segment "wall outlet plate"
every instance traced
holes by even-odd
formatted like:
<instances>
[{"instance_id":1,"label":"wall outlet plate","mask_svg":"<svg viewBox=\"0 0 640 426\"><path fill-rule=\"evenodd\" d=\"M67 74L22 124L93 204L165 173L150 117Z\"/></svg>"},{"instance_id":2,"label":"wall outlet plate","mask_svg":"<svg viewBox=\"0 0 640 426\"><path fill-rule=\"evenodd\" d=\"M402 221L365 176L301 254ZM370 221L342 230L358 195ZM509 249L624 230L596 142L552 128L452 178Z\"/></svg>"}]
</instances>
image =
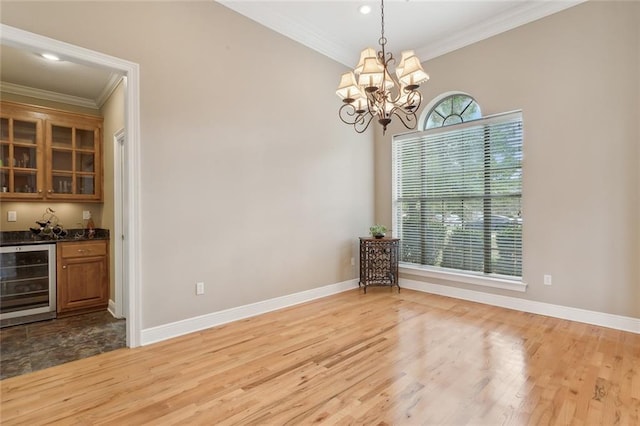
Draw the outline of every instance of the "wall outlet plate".
<instances>
[{"instance_id":1,"label":"wall outlet plate","mask_svg":"<svg viewBox=\"0 0 640 426\"><path fill-rule=\"evenodd\" d=\"M91 218L91 214L90 211L84 210L82 214L82 218L83 220L87 220Z\"/></svg>"},{"instance_id":2,"label":"wall outlet plate","mask_svg":"<svg viewBox=\"0 0 640 426\"><path fill-rule=\"evenodd\" d=\"M16 222L17 220L17 212L15 211L8 211L7 214L7 221L10 222Z\"/></svg>"},{"instance_id":3,"label":"wall outlet plate","mask_svg":"<svg viewBox=\"0 0 640 426\"><path fill-rule=\"evenodd\" d=\"M204 282L197 282L196 285L196 295L203 295L204 293Z\"/></svg>"}]
</instances>

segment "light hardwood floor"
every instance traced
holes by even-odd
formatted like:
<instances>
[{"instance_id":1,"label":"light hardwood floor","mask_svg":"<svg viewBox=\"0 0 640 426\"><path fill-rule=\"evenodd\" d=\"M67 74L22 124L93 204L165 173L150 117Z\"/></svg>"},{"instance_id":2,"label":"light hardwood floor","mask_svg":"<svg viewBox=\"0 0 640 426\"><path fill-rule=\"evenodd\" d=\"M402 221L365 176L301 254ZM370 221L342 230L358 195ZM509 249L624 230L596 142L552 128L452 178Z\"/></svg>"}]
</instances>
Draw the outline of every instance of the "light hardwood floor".
<instances>
[{"instance_id":1,"label":"light hardwood floor","mask_svg":"<svg viewBox=\"0 0 640 426\"><path fill-rule=\"evenodd\" d=\"M640 425L640 335L405 290L399 293L376 287L364 295L355 290L141 348L119 350L0 382L2 425L33 425L51 422L61 424L159 425L170 424L240 425L257 424L279 425L290 424L498 425L561 424L584 425Z\"/></svg>"}]
</instances>

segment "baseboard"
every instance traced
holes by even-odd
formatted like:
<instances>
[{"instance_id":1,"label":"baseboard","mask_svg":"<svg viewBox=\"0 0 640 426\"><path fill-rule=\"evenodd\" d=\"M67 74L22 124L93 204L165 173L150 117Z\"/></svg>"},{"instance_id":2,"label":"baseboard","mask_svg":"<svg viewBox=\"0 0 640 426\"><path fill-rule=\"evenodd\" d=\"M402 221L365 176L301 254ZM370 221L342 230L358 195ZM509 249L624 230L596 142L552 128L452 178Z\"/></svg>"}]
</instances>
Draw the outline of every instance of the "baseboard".
<instances>
[{"instance_id":1,"label":"baseboard","mask_svg":"<svg viewBox=\"0 0 640 426\"><path fill-rule=\"evenodd\" d=\"M115 305L115 301L114 301L111 299L109 299L108 306L108 310L114 318L117 318L115 312L116 310Z\"/></svg>"},{"instance_id":2,"label":"baseboard","mask_svg":"<svg viewBox=\"0 0 640 426\"><path fill-rule=\"evenodd\" d=\"M231 322L254 316L328 296L356 288L358 279L346 281L296 293L229 309L146 329L141 330L141 345L146 345Z\"/></svg>"},{"instance_id":3,"label":"baseboard","mask_svg":"<svg viewBox=\"0 0 640 426\"><path fill-rule=\"evenodd\" d=\"M590 324L640 334L640 319L636 318L617 315L534 301L513 297L493 294L424 282L420 281L400 278L400 286L404 288L476 302L531 313Z\"/></svg>"}]
</instances>

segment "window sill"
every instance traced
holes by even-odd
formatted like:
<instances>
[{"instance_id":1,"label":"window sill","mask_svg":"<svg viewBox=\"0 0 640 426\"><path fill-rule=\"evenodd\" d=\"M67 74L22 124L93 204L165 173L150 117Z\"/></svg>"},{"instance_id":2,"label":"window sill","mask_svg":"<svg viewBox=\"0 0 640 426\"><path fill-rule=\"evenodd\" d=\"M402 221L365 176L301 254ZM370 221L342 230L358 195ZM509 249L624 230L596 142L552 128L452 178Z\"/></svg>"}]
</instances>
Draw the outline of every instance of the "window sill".
<instances>
[{"instance_id":1,"label":"window sill","mask_svg":"<svg viewBox=\"0 0 640 426\"><path fill-rule=\"evenodd\" d=\"M526 292L527 284L519 280L513 280L496 277L492 277L469 274L461 272L448 271L414 265L406 263L399 263L399 272L401 273L424 277L441 279L461 283L508 290L522 292Z\"/></svg>"}]
</instances>

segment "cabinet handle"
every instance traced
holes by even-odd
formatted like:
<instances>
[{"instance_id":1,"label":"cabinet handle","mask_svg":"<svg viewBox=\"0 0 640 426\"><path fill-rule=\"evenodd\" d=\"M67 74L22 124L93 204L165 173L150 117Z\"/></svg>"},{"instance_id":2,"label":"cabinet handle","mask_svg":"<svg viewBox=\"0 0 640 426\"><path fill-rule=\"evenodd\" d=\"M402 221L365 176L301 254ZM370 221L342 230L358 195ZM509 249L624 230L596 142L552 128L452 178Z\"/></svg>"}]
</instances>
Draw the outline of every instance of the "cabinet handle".
<instances>
[{"instance_id":1,"label":"cabinet handle","mask_svg":"<svg viewBox=\"0 0 640 426\"><path fill-rule=\"evenodd\" d=\"M42 189L38 189L38 193L42 193L44 191Z\"/></svg>"},{"instance_id":2,"label":"cabinet handle","mask_svg":"<svg viewBox=\"0 0 640 426\"><path fill-rule=\"evenodd\" d=\"M63 265L62 268L62 269L66 269L67 267L67 265Z\"/></svg>"},{"instance_id":3,"label":"cabinet handle","mask_svg":"<svg viewBox=\"0 0 640 426\"><path fill-rule=\"evenodd\" d=\"M46 192L51 193L54 191L51 189L50 189Z\"/></svg>"}]
</instances>

